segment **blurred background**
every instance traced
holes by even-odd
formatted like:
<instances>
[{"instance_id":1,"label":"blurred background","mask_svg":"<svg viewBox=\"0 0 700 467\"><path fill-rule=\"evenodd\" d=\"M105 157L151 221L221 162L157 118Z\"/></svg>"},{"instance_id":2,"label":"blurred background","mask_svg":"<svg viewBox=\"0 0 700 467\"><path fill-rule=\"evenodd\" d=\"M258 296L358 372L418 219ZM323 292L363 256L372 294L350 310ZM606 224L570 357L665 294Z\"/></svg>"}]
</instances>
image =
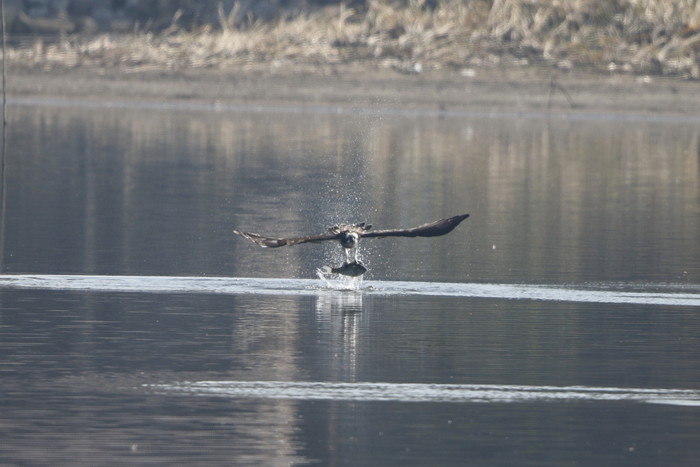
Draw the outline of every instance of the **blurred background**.
<instances>
[{"instance_id":1,"label":"blurred background","mask_svg":"<svg viewBox=\"0 0 700 467\"><path fill-rule=\"evenodd\" d=\"M253 61L272 63L276 61L319 64L362 63L416 74L431 70L454 70L468 76L478 67L509 66L518 67L535 66L564 71L593 70L598 72L700 78L698 55L700 48L700 7L697 2L653 0L581 0L565 2L550 0L361 0L341 2L322 0L203 1L179 0L5 0L7 27L23 58L46 63L61 54L74 60L79 56L81 64L148 63L180 68L208 66L221 67Z\"/></svg>"}]
</instances>

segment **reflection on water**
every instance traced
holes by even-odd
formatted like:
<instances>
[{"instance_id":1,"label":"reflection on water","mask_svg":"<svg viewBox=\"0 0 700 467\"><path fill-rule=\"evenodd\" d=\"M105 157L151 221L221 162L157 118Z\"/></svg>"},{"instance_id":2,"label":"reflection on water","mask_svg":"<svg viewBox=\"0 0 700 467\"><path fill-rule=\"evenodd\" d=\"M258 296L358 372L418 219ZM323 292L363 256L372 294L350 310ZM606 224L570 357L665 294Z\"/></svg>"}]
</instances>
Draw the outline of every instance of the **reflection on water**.
<instances>
[{"instance_id":1,"label":"reflection on water","mask_svg":"<svg viewBox=\"0 0 700 467\"><path fill-rule=\"evenodd\" d=\"M465 211L472 215L459 230L441 239L388 239L365 241L362 254L373 279L465 280L551 282L609 281L698 282L697 202L700 196L699 131L697 125L650 122L495 119L442 119L377 115L333 116L195 112L21 107L11 111L4 265L5 272L224 275L275 277L313 277L317 266L340 264L336 245L305 245L290 249L261 250L230 235L234 227L278 236L321 232L329 225L345 221L370 221L377 228L412 226Z\"/></svg>"},{"instance_id":2,"label":"reflection on water","mask_svg":"<svg viewBox=\"0 0 700 467\"><path fill-rule=\"evenodd\" d=\"M359 112L351 115L267 113L173 109L23 107L11 108L0 296L0 456L9 465L141 464L330 465L692 465L700 455L697 442L700 341L698 227L700 132L695 123L678 121L568 120ZM442 238L369 240L362 243L361 259L370 271L356 290L335 290L315 277L317 268L342 262L338 245L315 244L264 250L231 234L234 227L272 235L314 234L337 222L371 222L377 229L412 226L462 212L472 214L461 228Z\"/></svg>"}]
</instances>

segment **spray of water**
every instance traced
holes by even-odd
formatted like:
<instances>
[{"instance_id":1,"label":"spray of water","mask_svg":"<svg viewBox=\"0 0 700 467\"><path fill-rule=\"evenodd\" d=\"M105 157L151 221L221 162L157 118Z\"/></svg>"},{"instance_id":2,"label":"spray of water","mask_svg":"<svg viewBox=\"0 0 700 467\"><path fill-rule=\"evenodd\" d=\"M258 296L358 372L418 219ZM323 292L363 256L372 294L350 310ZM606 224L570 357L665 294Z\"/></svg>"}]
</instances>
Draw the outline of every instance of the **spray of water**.
<instances>
[{"instance_id":1,"label":"spray of water","mask_svg":"<svg viewBox=\"0 0 700 467\"><path fill-rule=\"evenodd\" d=\"M343 144L338 144L339 152L328 156L334 158L337 170L331 172L325 182L325 191L327 195L322 203L321 212L325 214L327 225L348 224L363 222L372 223L373 214L377 213L371 194L376 187L368 187L368 170L371 166L369 160L373 156L368 146L369 136L380 117L376 115L363 115L361 119L353 121L345 127L348 131L344 136ZM317 275L328 288L343 290L356 290L360 288L364 276L352 277L331 273L325 267L316 271ZM332 268L341 266L347 261L343 249L338 247L338 242L327 242L323 251L323 264ZM357 250L357 260L369 270L373 256L372 242L362 242Z\"/></svg>"},{"instance_id":2,"label":"spray of water","mask_svg":"<svg viewBox=\"0 0 700 467\"><path fill-rule=\"evenodd\" d=\"M363 276L351 277L332 273L326 270L320 269L316 270L317 275L327 288L335 290L341 290L356 291L361 289L363 280Z\"/></svg>"}]
</instances>

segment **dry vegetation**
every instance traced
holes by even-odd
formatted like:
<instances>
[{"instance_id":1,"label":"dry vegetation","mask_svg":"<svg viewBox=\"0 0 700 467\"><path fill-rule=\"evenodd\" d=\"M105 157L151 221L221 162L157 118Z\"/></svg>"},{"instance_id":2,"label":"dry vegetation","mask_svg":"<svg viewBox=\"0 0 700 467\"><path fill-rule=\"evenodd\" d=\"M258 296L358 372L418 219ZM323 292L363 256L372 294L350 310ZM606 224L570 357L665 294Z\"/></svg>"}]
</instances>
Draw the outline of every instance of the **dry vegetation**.
<instances>
[{"instance_id":1,"label":"dry vegetation","mask_svg":"<svg viewBox=\"0 0 700 467\"><path fill-rule=\"evenodd\" d=\"M271 67L316 66L356 63L371 67L386 67L412 73L438 69L453 70L466 74L479 67L494 66L543 66L567 70L578 69L700 78L700 0L500 0L442 1L431 7L423 0L403 1L373 0L360 12L343 6L304 13L272 22L247 21L241 24L236 6L231 12L220 9L218 23L189 30L178 27L175 17L171 27L159 33L137 32L128 35L66 36L58 40L38 40L8 50L8 60L43 67L90 66L138 69L145 67L174 69L208 67L267 66Z\"/></svg>"}]
</instances>

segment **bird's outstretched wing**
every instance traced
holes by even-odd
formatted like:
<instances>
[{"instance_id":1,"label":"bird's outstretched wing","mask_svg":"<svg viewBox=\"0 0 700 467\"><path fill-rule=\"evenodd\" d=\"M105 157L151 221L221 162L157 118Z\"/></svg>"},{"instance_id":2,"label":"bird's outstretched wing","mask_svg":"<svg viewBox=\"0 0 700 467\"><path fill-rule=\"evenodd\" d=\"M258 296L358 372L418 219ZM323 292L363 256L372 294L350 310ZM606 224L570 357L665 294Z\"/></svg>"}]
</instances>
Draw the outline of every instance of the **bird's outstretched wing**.
<instances>
[{"instance_id":1,"label":"bird's outstretched wing","mask_svg":"<svg viewBox=\"0 0 700 467\"><path fill-rule=\"evenodd\" d=\"M464 214L424 224L414 228L404 229L397 229L370 231L361 232L361 237L366 238L399 237L432 237L444 235L450 232L469 216L469 214Z\"/></svg>"},{"instance_id":2,"label":"bird's outstretched wing","mask_svg":"<svg viewBox=\"0 0 700 467\"><path fill-rule=\"evenodd\" d=\"M268 247L273 248L304 243L312 243L338 239L338 235L342 232L347 230L351 230L358 233L362 237L366 238L399 237L431 237L444 235L450 232L469 216L469 214L464 214L440 220L409 229L398 229L371 231L367 230L372 226L366 226L363 224L337 226L330 229L330 233L311 236L284 238L265 237L255 233L245 232L237 230L233 230L234 233L250 240L262 247Z\"/></svg>"},{"instance_id":3,"label":"bird's outstretched wing","mask_svg":"<svg viewBox=\"0 0 700 467\"><path fill-rule=\"evenodd\" d=\"M338 237L334 234L323 234L312 236L289 238L279 238L265 237L255 233L244 232L237 230L233 230L234 233L250 240L262 247L268 247L273 248L304 243L325 241L328 240L333 240Z\"/></svg>"}]
</instances>

